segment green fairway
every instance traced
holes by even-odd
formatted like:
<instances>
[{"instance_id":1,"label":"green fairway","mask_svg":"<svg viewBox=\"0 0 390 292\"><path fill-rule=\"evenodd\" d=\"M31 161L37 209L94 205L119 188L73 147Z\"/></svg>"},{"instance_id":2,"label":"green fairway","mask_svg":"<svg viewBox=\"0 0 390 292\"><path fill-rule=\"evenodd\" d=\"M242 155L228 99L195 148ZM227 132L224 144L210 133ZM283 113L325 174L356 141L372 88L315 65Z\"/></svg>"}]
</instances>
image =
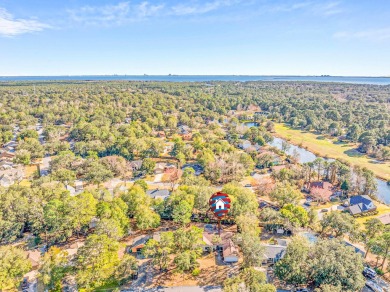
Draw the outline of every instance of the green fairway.
<instances>
[{"instance_id":1,"label":"green fairway","mask_svg":"<svg viewBox=\"0 0 390 292\"><path fill-rule=\"evenodd\" d=\"M332 140L321 135L317 135L311 132L303 131L292 129L285 125L275 123L276 136L287 140L291 143L305 148L310 151L319 156L337 159L351 163L353 165L358 165L362 167L365 167L373 171L377 177L387 180L390 180L390 163L377 162L373 159L362 154L355 150L356 146L355 144L340 143L336 139Z\"/></svg>"}]
</instances>

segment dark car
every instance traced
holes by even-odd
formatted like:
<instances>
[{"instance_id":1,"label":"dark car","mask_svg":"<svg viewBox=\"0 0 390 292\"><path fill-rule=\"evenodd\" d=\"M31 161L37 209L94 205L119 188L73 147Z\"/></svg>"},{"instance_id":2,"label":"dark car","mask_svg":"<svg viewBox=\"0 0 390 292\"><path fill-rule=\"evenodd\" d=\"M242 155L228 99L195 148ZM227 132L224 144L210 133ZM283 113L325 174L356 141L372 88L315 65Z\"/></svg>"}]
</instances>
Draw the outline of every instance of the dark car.
<instances>
[{"instance_id":1,"label":"dark car","mask_svg":"<svg viewBox=\"0 0 390 292\"><path fill-rule=\"evenodd\" d=\"M368 267L365 267L363 271L363 275L367 278L372 279L376 278L377 274L376 271Z\"/></svg>"},{"instance_id":2,"label":"dark car","mask_svg":"<svg viewBox=\"0 0 390 292\"><path fill-rule=\"evenodd\" d=\"M308 292L310 291L306 288L299 288L294 291L298 292Z\"/></svg>"},{"instance_id":3,"label":"dark car","mask_svg":"<svg viewBox=\"0 0 390 292\"><path fill-rule=\"evenodd\" d=\"M259 206L260 208L264 208L264 207L268 206L268 203L263 201L261 202L260 202Z\"/></svg>"},{"instance_id":4,"label":"dark car","mask_svg":"<svg viewBox=\"0 0 390 292\"><path fill-rule=\"evenodd\" d=\"M22 290L27 290L29 287L29 283L27 278L24 278L21 285Z\"/></svg>"}]
</instances>

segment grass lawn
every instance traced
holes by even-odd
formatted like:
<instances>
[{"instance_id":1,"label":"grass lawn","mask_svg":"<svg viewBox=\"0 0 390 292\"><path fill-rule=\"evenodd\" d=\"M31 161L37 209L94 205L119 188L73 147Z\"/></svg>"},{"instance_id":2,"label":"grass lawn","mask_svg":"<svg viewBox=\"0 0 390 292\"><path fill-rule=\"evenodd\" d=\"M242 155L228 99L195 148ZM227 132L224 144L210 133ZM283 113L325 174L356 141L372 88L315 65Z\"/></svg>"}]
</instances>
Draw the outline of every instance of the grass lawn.
<instances>
[{"instance_id":1,"label":"grass lawn","mask_svg":"<svg viewBox=\"0 0 390 292\"><path fill-rule=\"evenodd\" d=\"M388 213L390 213L390 207L384 204L377 202L375 202L375 204L377 207L378 214L373 216L360 217L356 218L357 222L361 225L364 226L363 223L370 219L375 218L381 215Z\"/></svg>"},{"instance_id":2,"label":"grass lawn","mask_svg":"<svg viewBox=\"0 0 390 292\"><path fill-rule=\"evenodd\" d=\"M32 177L33 176L36 171L37 173L37 166L35 165L26 165L24 170L25 174L25 177L28 178Z\"/></svg>"},{"instance_id":3,"label":"grass lawn","mask_svg":"<svg viewBox=\"0 0 390 292\"><path fill-rule=\"evenodd\" d=\"M303 131L290 128L284 124L275 123L276 136L280 137L287 140L291 143L303 147L317 155L349 162L353 165L357 165L368 168L374 172L376 176L386 180L390 180L390 163L376 163L373 159L361 154L354 149L356 147L354 144L340 143L335 139L331 140L321 135L317 135L311 132Z\"/></svg>"}]
</instances>

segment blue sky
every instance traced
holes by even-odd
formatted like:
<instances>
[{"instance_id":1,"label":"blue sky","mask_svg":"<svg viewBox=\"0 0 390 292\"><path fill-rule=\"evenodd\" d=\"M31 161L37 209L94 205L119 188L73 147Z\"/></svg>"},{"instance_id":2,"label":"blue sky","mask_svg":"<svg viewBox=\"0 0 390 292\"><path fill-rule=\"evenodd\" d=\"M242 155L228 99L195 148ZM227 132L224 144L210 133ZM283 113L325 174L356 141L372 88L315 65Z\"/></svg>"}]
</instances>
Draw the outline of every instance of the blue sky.
<instances>
[{"instance_id":1,"label":"blue sky","mask_svg":"<svg viewBox=\"0 0 390 292\"><path fill-rule=\"evenodd\" d=\"M101 0L89 1L73 0L65 1L43 0L0 0L0 75L75 75L100 74L186 74L312 75L390 76L390 0L384 0L306 0L275 0L197 0L185 1L159 0L105 1Z\"/></svg>"}]
</instances>

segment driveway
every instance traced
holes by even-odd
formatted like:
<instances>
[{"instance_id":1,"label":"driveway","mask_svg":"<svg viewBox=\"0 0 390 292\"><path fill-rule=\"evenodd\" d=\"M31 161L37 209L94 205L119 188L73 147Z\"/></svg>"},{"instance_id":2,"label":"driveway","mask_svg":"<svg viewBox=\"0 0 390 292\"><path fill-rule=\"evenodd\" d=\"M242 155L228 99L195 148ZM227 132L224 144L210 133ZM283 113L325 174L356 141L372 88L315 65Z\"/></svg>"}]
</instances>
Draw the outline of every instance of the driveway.
<instances>
[{"instance_id":1,"label":"driveway","mask_svg":"<svg viewBox=\"0 0 390 292\"><path fill-rule=\"evenodd\" d=\"M51 157L49 156L42 158L42 163L40 167L40 174L41 176L45 176L48 175L50 167Z\"/></svg>"},{"instance_id":2,"label":"driveway","mask_svg":"<svg viewBox=\"0 0 390 292\"><path fill-rule=\"evenodd\" d=\"M153 182L156 183L161 182L162 178L164 174L156 174Z\"/></svg>"},{"instance_id":3,"label":"driveway","mask_svg":"<svg viewBox=\"0 0 390 292\"><path fill-rule=\"evenodd\" d=\"M330 212L331 211L343 211L345 208L343 206L339 205L334 205L329 208L322 208L328 210L328 212L322 212L322 209L317 210L318 215L318 219L321 220L323 219L324 214L326 214Z\"/></svg>"}]
</instances>

